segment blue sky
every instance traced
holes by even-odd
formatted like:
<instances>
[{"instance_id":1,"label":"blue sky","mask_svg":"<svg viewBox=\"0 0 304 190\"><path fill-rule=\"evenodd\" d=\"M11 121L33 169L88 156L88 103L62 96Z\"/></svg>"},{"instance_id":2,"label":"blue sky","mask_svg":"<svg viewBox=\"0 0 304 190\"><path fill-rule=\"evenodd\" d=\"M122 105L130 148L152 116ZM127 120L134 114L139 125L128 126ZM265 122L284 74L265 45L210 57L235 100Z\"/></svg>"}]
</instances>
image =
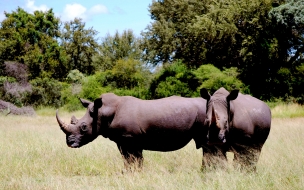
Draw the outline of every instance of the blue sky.
<instances>
[{"instance_id":1,"label":"blue sky","mask_svg":"<svg viewBox=\"0 0 304 190\"><path fill-rule=\"evenodd\" d=\"M18 6L26 10L27 12L32 13L36 10L49 10L51 7L56 16L61 18L62 21L69 21L74 19L75 17L82 18L86 24L86 28L92 27L99 32L98 37L105 37L108 33L112 35L117 31L121 32L127 29L132 29L135 35L139 36L141 31L145 29L147 25L149 25L151 21L148 7L152 2L152 0L88 0L84 1L76 0L0 0L0 22L5 18L4 11L9 12L15 11Z\"/></svg>"}]
</instances>

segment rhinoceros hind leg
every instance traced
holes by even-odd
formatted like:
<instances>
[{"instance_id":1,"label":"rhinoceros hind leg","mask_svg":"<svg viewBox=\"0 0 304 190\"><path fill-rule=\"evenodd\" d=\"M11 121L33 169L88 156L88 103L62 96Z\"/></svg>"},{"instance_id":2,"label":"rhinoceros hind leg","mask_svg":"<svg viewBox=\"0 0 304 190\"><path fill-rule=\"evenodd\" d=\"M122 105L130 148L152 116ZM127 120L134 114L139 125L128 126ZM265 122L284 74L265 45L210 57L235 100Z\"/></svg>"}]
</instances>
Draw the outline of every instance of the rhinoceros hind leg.
<instances>
[{"instance_id":1,"label":"rhinoceros hind leg","mask_svg":"<svg viewBox=\"0 0 304 190\"><path fill-rule=\"evenodd\" d=\"M234 164L236 167L240 167L241 170L247 171L249 172L256 171L256 167L261 151L261 147L245 146L239 145L241 146L235 146L234 149Z\"/></svg>"}]
</instances>

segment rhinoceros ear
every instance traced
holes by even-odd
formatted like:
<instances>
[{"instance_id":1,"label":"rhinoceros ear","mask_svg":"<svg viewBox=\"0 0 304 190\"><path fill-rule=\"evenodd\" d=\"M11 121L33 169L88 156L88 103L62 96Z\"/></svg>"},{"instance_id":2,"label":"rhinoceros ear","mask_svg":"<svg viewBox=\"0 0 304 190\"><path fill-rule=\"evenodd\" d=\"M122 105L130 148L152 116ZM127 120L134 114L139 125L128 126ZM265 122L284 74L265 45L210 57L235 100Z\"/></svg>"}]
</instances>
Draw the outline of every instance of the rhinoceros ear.
<instances>
[{"instance_id":1,"label":"rhinoceros ear","mask_svg":"<svg viewBox=\"0 0 304 190\"><path fill-rule=\"evenodd\" d=\"M235 100L238 96L239 90L232 90L229 95L228 95L226 99L227 99L227 103L228 102L232 100Z\"/></svg>"},{"instance_id":2,"label":"rhinoceros ear","mask_svg":"<svg viewBox=\"0 0 304 190\"><path fill-rule=\"evenodd\" d=\"M97 108L98 110L102 105L102 100L103 99L99 98L95 100L94 103L94 112Z\"/></svg>"},{"instance_id":3,"label":"rhinoceros ear","mask_svg":"<svg viewBox=\"0 0 304 190\"><path fill-rule=\"evenodd\" d=\"M201 97L207 100L208 102L210 100L210 96L211 97L206 88L202 88L200 91L200 93Z\"/></svg>"},{"instance_id":4,"label":"rhinoceros ear","mask_svg":"<svg viewBox=\"0 0 304 190\"><path fill-rule=\"evenodd\" d=\"M93 103L89 101L84 99L79 98L80 101L85 108L87 108L88 107L90 103Z\"/></svg>"}]
</instances>

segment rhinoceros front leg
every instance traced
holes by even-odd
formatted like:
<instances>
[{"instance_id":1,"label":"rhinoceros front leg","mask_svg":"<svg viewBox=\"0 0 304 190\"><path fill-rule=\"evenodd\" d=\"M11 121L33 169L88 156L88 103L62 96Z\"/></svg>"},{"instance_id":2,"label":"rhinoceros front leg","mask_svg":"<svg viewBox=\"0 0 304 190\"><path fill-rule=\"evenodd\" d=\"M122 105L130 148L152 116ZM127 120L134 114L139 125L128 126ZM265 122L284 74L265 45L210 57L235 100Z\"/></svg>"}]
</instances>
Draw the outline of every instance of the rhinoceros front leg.
<instances>
[{"instance_id":1,"label":"rhinoceros front leg","mask_svg":"<svg viewBox=\"0 0 304 190\"><path fill-rule=\"evenodd\" d=\"M143 150L137 147L127 146L129 145L123 145L117 144L119 150L123 158L124 162L124 166L127 171L131 171L135 169L141 169L143 164L143 157L142 152Z\"/></svg>"},{"instance_id":2,"label":"rhinoceros front leg","mask_svg":"<svg viewBox=\"0 0 304 190\"><path fill-rule=\"evenodd\" d=\"M214 146L203 146L203 157L202 166L202 170L209 169L222 168L226 168L227 159L226 155L226 151L220 147Z\"/></svg>"}]
</instances>

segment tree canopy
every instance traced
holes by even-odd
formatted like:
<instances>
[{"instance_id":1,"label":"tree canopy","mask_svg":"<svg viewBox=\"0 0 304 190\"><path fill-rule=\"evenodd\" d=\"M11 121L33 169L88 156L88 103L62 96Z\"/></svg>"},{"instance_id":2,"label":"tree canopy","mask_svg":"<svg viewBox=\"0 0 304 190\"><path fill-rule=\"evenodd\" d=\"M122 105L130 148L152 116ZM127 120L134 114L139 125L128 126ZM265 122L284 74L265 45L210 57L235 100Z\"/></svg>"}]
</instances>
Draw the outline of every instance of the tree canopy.
<instances>
[{"instance_id":1,"label":"tree canopy","mask_svg":"<svg viewBox=\"0 0 304 190\"><path fill-rule=\"evenodd\" d=\"M191 68L197 68L201 65L209 63L221 69L232 67L238 68L239 78L250 88L250 92L255 96L262 99L267 100L278 97L297 96L299 95L292 93L295 87L296 78L303 74L298 68L302 68L303 38L303 23L304 14L302 1L291 0L281 3L274 4L270 1L266 0L220 0L214 1L184 0L180 1L168 0L159 0L152 3L150 7L151 18L153 21L142 34L144 38L144 42L142 46L144 50L144 59L149 62L156 65L161 63L170 62L180 59Z\"/></svg>"},{"instance_id":2,"label":"tree canopy","mask_svg":"<svg viewBox=\"0 0 304 190\"><path fill-rule=\"evenodd\" d=\"M132 30L124 30L121 34L117 31L112 37L109 33L106 37L105 36L102 40L98 50L98 54L95 57L95 64L97 69L103 71L107 70L108 69L112 69L115 65L115 63L119 60L133 59L138 60L140 59L142 51L139 47L141 41L140 38L136 37L133 32Z\"/></svg>"},{"instance_id":3,"label":"tree canopy","mask_svg":"<svg viewBox=\"0 0 304 190\"><path fill-rule=\"evenodd\" d=\"M92 28L86 29L85 24L81 19L75 18L73 21L65 22L62 32L61 41L62 46L65 50L68 56L68 64L70 69L76 69L83 73L88 74L93 74L95 70L93 63L93 57L97 52L98 44L96 39L97 31Z\"/></svg>"},{"instance_id":4,"label":"tree canopy","mask_svg":"<svg viewBox=\"0 0 304 190\"><path fill-rule=\"evenodd\" d=\"M32 14L28 13L20 7L11 13L5 13L6 18L1 22L0 35L0 60L2 65L6 61L16 61L23 64L26 64L29 70L29 76L32 80L37 77L50 77L62 80L68 71L68 67L66 63L66 54L62 47L58 44L57 40L60 35L60 30L59 26L60 20L56 17L51 9L45 12L40 11L36 11Z\"/></svg>"},{"instance_id":5,"label":"tree canopy","mask_svg":"<svg viewBox=\"0 0 304 190\"><path fill-rule=\"evenodd\" d=\"M0 91L1 99L11 102L19 106L26 105L44 105L61 106L68 103L70 110L77 109L74 105L80 97L92 100L102 93L107 92L113 92L119 95L130 95L145 99L160 98L172 95L191 97L199 96L199 89L203 87L210 91L214 91L222 86L229 90L237 88L260 99L268 101L280 100L304 103L304 55L304 2L297 0L178 0L153 0L149 8L152 21L140 36L136 36L131 29L117 32L113 35L108 34L102 38L97 38L98 32L91 27L87 28L85 22L79 18L64 22L55 16L52 9L45 11L37 11L30 13L19 7L14 11L5 13L5 17L0 26Z\"/></svg>"}]
</instances>

